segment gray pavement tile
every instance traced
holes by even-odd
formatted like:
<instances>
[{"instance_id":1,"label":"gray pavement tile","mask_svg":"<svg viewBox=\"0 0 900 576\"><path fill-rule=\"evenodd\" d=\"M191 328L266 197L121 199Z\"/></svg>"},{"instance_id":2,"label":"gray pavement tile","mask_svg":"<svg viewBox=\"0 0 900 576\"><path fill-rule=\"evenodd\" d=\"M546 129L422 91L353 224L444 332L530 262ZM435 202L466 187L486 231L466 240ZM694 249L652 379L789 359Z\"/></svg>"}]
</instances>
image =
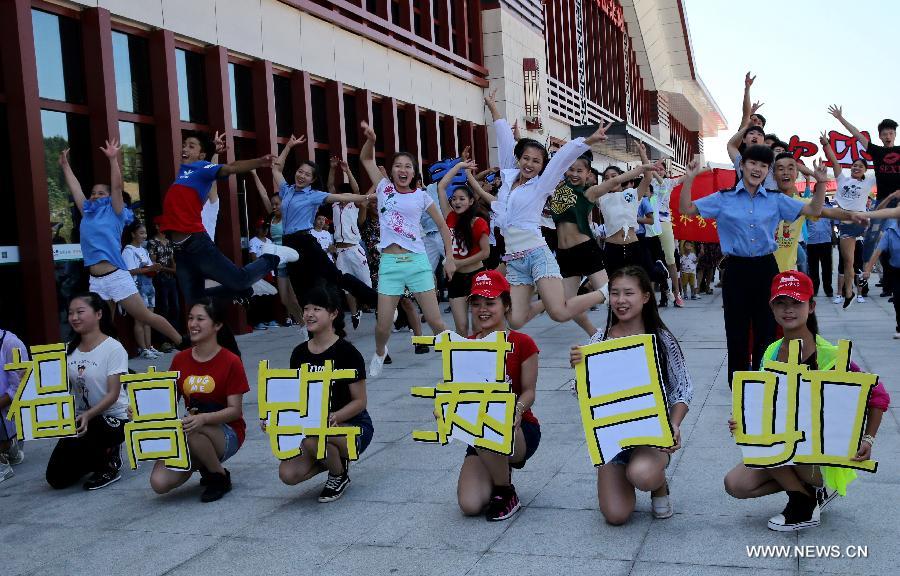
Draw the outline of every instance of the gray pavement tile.
<instances>
[{"instance_id":1,"label":"gray pavement tile","mask_svg":"<svg viewBox=\"0 0 900 576\"><path fill-rule=\"evenodd\" d=\"M200 502L199 497L202 490L199 485L183 487L165 495L157 495L148 488L148 496L145 502L149 512L140 517L124 519L118 524L125 530L147 531L157 533L163 533L210 536L224 536L240 534L250 524L262 520L282 503L269 499L259 498L240 493L241 488L240 479L234 478L236 492L232 492L217 502L207 503Z\"/></svg>"},{"instance_id":2,"label":"gray pavement tile","mask_svg":"<svg viewBox=\"0 0 900 576\"><path fill-rule=\"evenodd\" d=\"M513 524L491 548L491 552L503 553L508 552L520 554L556 555L570 557L583 557L628 560L635 559L651 523L649 514L635 513L625 526L611 526L605 523L599 510L566 510L551 508L527 508L518 515Z\"/></svg>"},{"instance_id":3,"label":"gray pavement tile","mask_svg":"<svg viewBox=\"0 0 900 576\"><path fill-rule=\"evenodd\" d=\"M482 556L473 568L468 572L466 576L496 576L506 574L513 574L517 576L545 576L549 574L564 574L568 576L627 576L632 566L630 561L558 556L544 556L529 554L495 553L491 552Z\"/></svg>"},{"instance_id":4,"label":"gray pavement tile","mask_svg":"<svg viewBox=\"0 0 900 576\"><path fill-rule=\"evenodd\" d=\"M792 545L797 543L797 533L778 533L766 529L766 517L753 518L687 514L680 514L676 507L676 514L669 519L652 522L639 555L638 560L665 562L671 560L691 564L761 568L792 569L796 567L796 560L791 558L749 558L746 546L759 545Z\"/></svg>"},{"instance_id":5,"label":"gray pavement tile","mask_svg":"<svg viewBox=\"0 0 900 576\"><path fill-rule=\"evenodd\" d=\"M79 531L77 541L72 529L59 526L36 526L15 521L11 515L7 516L4 509L3 520L0 524L0 547L4 552L2 567L4 575L15 576L37 572L47 574L41 570L44 565L60 558L76 556L81 544L88 541L99 532L93 528Z\"/></svg>"},{"instance_id":6,"label":"gray pavement tile","mask_svg":"<svg viewBox=\"0 0 900 576\"><path fill-rule=\"evenodd\" d=\"M369 576L373 574L389 574L393 576L432 576L465 574L476 562L480 555L474 552L433 549L416 549L397 547L385 547L362 545L354 545L316 571L317 576Z\"/></svg>"},{"instance_id":7,"label":"gray pavement tile","mask_svg":"<svg viewBox=\"0 0 900 576\"><path fill-rule=\"evenodd\" d=\"M687 564L639 561L635 563L629 576L657 576L663 574L667 576L784 576L797 574L796 569L778 570L774 569L747 568L731 566L713 566L694 564Z\"/></svg>"},{"instance_id":8,"label":"gray pavement tile","mask_svg":"<svg viewBox=\"0 0 900 576\"><path fill-rule=\"evenodd\" d=\"M300 545L295 541L265 538L222 538L213 546L201 554L187 560L165 574L169 576L221 576L259 574L285 574L308 573L319 569L347 548L343 546L337 547Z\"/></svg>"}]
</instances>

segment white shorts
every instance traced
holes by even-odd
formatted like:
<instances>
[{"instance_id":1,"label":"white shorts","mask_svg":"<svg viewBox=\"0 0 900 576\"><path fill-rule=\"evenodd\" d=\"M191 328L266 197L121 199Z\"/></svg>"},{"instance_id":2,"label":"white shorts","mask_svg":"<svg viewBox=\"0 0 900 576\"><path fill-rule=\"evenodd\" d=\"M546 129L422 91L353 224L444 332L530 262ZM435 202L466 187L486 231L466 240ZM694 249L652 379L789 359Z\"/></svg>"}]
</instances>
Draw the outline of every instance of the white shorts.
<instances>
[{"instance_id":1,"label":"white shorts","mask_svg":"<svg viewBox=\"0 0 900 576\"><path fill-rule=\"evenodd\" d=\"M360 245L350 247L337 249L336 262L336 267L343 273L353 276L364 283L370 288L372 287L370 270L365 252Z\"/></svg>"},{"instance_id":2,"label":"white shorts","mask_svg":"<svg viewBox=\"0 0 900 576\"><path fill-rule=\"evenodd\" d=\"M117 303L138 292L133 276L126 270L118 269L108 274L98 277L90 275L89 286L90 291L95 292L105 301L111 300Z\"/></svg>"},{"instance_id":3,"label":"white shorts","mask_svg":"<svg viewBox=\"0 0 900 576\"><path fill-rule=\"evenodd\" d=\"M436 231L423 234L423 239L425 246L427 255L432 271L435 271L441 258L445 256L443 240L440 233Z\"/></svg>"}]
</instances>

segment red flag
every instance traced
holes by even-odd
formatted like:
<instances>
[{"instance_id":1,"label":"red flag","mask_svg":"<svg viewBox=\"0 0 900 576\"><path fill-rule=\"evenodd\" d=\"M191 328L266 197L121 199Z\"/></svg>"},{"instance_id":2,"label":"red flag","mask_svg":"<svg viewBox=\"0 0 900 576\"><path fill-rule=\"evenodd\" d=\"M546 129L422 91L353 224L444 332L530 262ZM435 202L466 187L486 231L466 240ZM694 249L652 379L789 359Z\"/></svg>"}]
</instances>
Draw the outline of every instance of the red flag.
<instances>
[{"instance_id":1,"label":"red flag","mask_svg":"<svg viewBox=\"0 0 900 576\"><path fill-rule=\"evenodd\" d=\"M680 196L682 184L673 189L670 205L673 228L675 239L682 240L719 243L716 220L706 219L698 215L691 217L681 215L678 200ZM694 180L691 191L692 201L709 195L717 191L730 188L734 186L736 175L734 170L722 169L715 169L703 173Z\"/></svg>"}]
</instances>

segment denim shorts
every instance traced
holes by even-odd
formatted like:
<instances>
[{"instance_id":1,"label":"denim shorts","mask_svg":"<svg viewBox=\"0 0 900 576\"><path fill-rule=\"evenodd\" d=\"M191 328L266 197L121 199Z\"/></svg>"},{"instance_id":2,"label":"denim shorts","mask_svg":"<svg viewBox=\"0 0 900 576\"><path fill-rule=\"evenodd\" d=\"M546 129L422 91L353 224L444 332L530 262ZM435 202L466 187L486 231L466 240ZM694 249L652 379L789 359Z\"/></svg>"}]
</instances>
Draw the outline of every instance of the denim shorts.
<instances>
[{"instance_id":1,"label":"denim shorts","mask_svg":"<svg viewBox=\"0 0 900 576\"><path fill-rule=\"evenodd\" d=\"M522 461L514 463L510 463L510 467L516 469L522 469L526 463L536 451L539 445L541 437L541 432L540 425L532 422L523 420L521 423L521 427L525 441L526 449L524 457ZM476 449L471 446L467 446L465 457L477 455Z\"/></svg>"},{"instance_id":2,"label":"denim shorts","mask_svg":"<svg viewBox=\"0 0 900 576\"><path fill-rule=\"evenodd\" d=\"M864 225L852 223L846 223L840 222L838 225L838 230L840 238L856 238L863 235L866 230L866 226Z\"/></svg>"},{"instance_id":3,"label":"denim shorts","mask_svg":"<svg viewBox=\"0 0 900 576\"><path fill-rule=\"evenodd\" d=\"M410 253L394 254L382 253L379 265L379 272L377 293L390 296L402 296L406 287L413 293L426 292L435 288L434 274L430 266L428 256L424 253Z\"/></svg>"},{"instance_id":4,"label":"denim shorts","mask_svg":"<svg viewBox=\"0 0 900 576\"><path fill-rule=\"evenodd\" d=\"M507 270L506 277L510 285L533 285L542 278L556 278L563 279L556 259L548 246L541 246L527 251L520 257L507 260Z\"/></svg>"},{"instance_id":5,"label":"denim shorts","mask_svg":"<svg viewBox=\"0 0 900 576\"><path fill-rule=\"evenodd\" d=\"M625 466L629 464L632 458L635 448L631 447L623 450L616 454L616 456L605 464L615 464ZM669 453L668 458L668 462L671 462L671 456Z\"/></svg>"},{"instance_id":6,"label":"denim shorts","mask_svg":"<svg viewBox=\"0 0 900 576\"><path fill-rule=\"evenodd\" d=\"M239 440L235 431L229 424L222 424L222 429L224 434L225 444L223 454L219 459L221 463L223 463L233 456L238 450L240 446Z\"/></svg>"},{"instance_id":7,"label":"denim shorts","mask_svg":"<svg viewBox=\"0 0 900 576\"><path fill-rule=\"evenodd\" d=\"M356 436L357 455L361 456L371 442L374 435L374 427L370 416L366 409L343 424L350 426L359 426L361 430L360 434Z\"/></svg>"}]
</instances>

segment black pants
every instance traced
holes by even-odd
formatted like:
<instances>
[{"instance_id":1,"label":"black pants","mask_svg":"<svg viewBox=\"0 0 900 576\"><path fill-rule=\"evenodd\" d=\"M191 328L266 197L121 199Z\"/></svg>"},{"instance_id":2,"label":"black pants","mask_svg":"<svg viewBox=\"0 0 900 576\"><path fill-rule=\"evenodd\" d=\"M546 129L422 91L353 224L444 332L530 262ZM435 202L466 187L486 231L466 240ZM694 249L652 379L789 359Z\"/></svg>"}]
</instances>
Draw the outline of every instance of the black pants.
<instances>
[{"instance_id":1,"label":"black pants","mask_svg":"<svg viewBox=\"0 0 900 576\"><path fill-rule=\"evenodd\" d=\"M321 247L313 236L304 232L296 232L283 237L283 245L293 248L299 253L300 257L296 262L288 263L287 268L290 280L298 299L302 303L304 294L319 282L324 282L345 290L356 298L357 302L364 306L377 307L377 292L352 275L342 273Z\"/></svg>"},{"instance_id":2,"label":"black pants","mask_svg":"<svg viewBox=\"0 0 900 576\"><path fill-rule=\"evenodd\" d=\"M807 253L809 273L813 283L814 289L814 294L818 294L820 285L824 290L824 294L829 297L833 296L832 278L833 270L832 260L833 256L833 245L829 242L824 243L812 244L807 244ZM820 280L820 268L821 270L821 283Z\"/></svg>"},{"instance_id":3,"label":"black pants","mask_svg":"<svg viewBox=\"0 0 900 576\"><path fill-rule=\"evenodd\" d=\"M604 259L607 272L611 278L614 272L619 269L631 265L644 267L645 260L639 242L635 242L628 244L617 244L606 242L604 244Z\"/></svg>"},{"instance_id":4,"label":"black pants","mask_svg":"<svg viewBox=\"0 0 900 576\"><path fill-rule=\"evenodd\" d=\"M124 420L99 415L89 421L87 432L82 437L68 437L60 439L56 445L47 464L46 479L49 485L56 489L66 488L76 483L87 474L106 471L111 465L111 457L118 452L120 446L124 441Z\"/></svg>"},{"instance_id":5,"label":"black pants","mask_svg":"<svg viewBox=\"0 0 900 576\"><path fill-rule=\"evenodd\" d=\"M776 325L769 303L769 298L772 280L778 273L778 265L772 254L760 257L744 257L728 256L727 272L723 281L723 293L724 315L728 355L729 387L734 372L759 368L761 358L766 348L775 338Z\"/></svg>"},{"instance_id":6,"label":"black pants","mask_svg":"<svg viewBox=\"0 0 900 576\"><path fill-rule=\"evenodd\" d=\"M886 293L893 293L895 300L894 305L897 306L897 301L896 296L899 289L900 291L900 285L898 282L897 276L886 272L882 281L882 291ZM891 267L889 262L890 258L890 254L883 251L879 258L883 270L887 270Z\"/></svg>"},{"instance_id":7,"label":"black pants","mask_svg":"<svg viewBox=\"0 0 900 576\"><path fill-rule=\"evenodd\" d=\"M889 263L883 267L884 272L882 276L883 282L890 281L890 284L893 290L893 303L895 314L896 332L900 332L900 268L892 266Z\"/></svg>"}]
</instances>

